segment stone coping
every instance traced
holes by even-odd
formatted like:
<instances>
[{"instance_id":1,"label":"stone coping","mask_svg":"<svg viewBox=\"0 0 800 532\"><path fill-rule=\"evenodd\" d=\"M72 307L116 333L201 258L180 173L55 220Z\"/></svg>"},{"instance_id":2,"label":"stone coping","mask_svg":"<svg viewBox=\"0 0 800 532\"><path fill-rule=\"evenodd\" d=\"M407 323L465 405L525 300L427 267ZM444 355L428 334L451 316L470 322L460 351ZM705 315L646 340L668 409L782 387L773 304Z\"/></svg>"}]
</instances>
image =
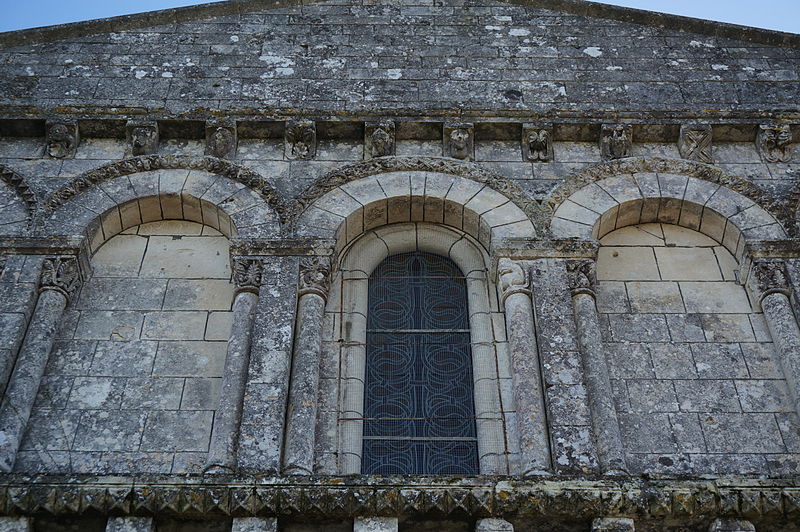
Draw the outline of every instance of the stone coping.
<instances>
[{"instance_id":1,"label":"stone coping","mask_svg":"<svg viewBox=\"0 0 800 532\"><path fill-rule=\"evenodd\" d=\"M654 480L625 478L593 479L485 477L408 476L390 477L362 476L220 476L181 475L91 476L85 475L51 476L1 475L0 480L0 515L72 515L93 514L130 515L167 515L185 518L239 516L276 516L314 518L351 518L359 516L422 516L464 518L499 516L510 518L528 518L533 517L583 519L611 515L622 515L643 519L678 518L685 521L716 515L755 519L800 519L800 478L764 479L738 477L685 480L674 479Z\"/></svg>"},{"instance_id":2,"label":"stone coping","mask_svg":"<svg viewBox=\"0 0 800 532\"><path fill-rule=\"evenodd\" d=\"M0 33L0 48L46 42L106 32L117 32L179 22L188 22L206 18L312 4L313 0L231 0L223 2L217 2L79 22L6 32ZM583 0L506 0L513 4L597 18L601 18L696 33L706 35L800 49L800 35L796 34L637 9L616 6Z\"/></svg>"}]
</instances>

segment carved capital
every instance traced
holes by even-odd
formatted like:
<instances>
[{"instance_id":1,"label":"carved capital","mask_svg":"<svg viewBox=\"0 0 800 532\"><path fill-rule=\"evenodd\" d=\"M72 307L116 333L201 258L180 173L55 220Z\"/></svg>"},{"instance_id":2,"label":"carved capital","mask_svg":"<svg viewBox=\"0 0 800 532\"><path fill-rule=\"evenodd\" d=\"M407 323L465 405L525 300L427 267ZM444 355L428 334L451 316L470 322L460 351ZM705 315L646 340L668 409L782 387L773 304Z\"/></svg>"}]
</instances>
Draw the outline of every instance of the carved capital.
<instances>
[{"instance_id":1,"label":"carved capital","mask_svg":"<svg viewBox=\"0 0 800 532\"><path fill-rule=\"evenodd\" d=\"M329 257L322 257L314 256L301 259L300 266L299 295L310 293L314 293L321 296L323 299L327 299L329 284L329 277L331 265L331 261Z\"/></svg>"},{"instance_id":2,"label":"carved capital","mask_svg":"<svg viewBox=\"0 0 800 532\"><path fill-rule=\"evenodd\" d=\"M126 125L126 137L131 155L135 156L153 154L157 153L159 142L159 130L156 122L129 121Z\"/></svg>"},{"instance_id":3,"label":"carved capital","mask_svg":"<svg viewBox=\"0 0 800 532\"><path fill-rule=\"evenodd\" d=\"M530 293L528 279L526 271L519 262L506 258L501 258L498 263L498 267L497 274L502 293L501 298L503 302L511 295L517 293Z\"/></svg>"},{"instance_id":4,"label":"carved capital","mask_svg":"<svg viewBox=\"0 0 800 532\"><path fill-rule=\"evenodd\" d=\"M55 257L45 259L41 271L39 291L54 290L61 292L69 301L78 288L80 283L80 274L76 257Z\"/></svg>"},{"instance_id":5,"label":"carved capital","mask_svg":"<svg viewBox=\"0 0 800 532\"><path fill-rule=\"evenodd\" d=\"M217 123L214 122L206 124L206 143L205 154L215 157L225 159L232 159L236 156L237 138L237 134L235 125L230 123Z\"/></svg>"},{"instance_id":6,"label":"carved capital","mask_svg":"<svg viewBox=\"0 0 800 532\"><path fill-rule=\"evenodd\" d=\"M787 162L791 161L791 154L790 145L792 141L792 134L790 126L787 124L782 125L761 125L758 130L756 141L757 149L763 160L770 163Z\"/></svg>"},{"instance_id":7,"label":"carved capital","mask_svg":"<svg viewBox=\"0 0 800 532\"><path fill-rule=\"evenodd\" d=\"M395 155L395 123L386 121L388 122L373 122L365 124L364 160L374 158Z\"/></svg>"},{"instance_id":8,"label":"carved capital","mask_svg":"<svg viewBox=\"0 0 800 532\"><path fill-rule=\"evenodd\" d=\"M262 283L263 265L261 259L257 259L238 257L233 258L233 278L236 292L249 292L258 294Z\"/></svg>"},{"instance_id":9,"label":"carved capital","mask_svg":"<svg viewBox=\"0 0 800 532\"><path fill-rule=\"evenodd\" d=\"M678 143L679 152L682 158L696 161L707 164L713 164L712 147L712 129L710 125L707 124L703 125L685 125L681 126Z\"/></svg>"},{"instance_id":10,"label":"carved capital","mask_svg":"<svg viewBox=\"0 0 800 532\"><path fill-rule=\"evenodd\" d=\"M632 144L632 126L623 124L603 124L601 128L600 149L602 158L606 160L611 160L629 157Z\"/></svg>"},{"instance_id":11,"label":"carved capital","mask_svg":"<svg viewBox=\"0 0 800 532\"><path fill-rule=\"evenodd\" d=\"M294 121L286 123L285 138L285 158L291 160L309 160L315 158L317 143L315 122L311 121Z\"/></svg>"},{"instance_id":12,"label":"carved capital","mask_svg":"<svg viewBox=\"0 0 800 532\"><path fill-rule=\"evenodd\" d=\"M523 160L538 162L544 162L553 160L552 125L523 124L522 147Z\"/></svg>"},{"instance_id":13,"label":"carved capital","mask_svg":"<svg viewBox=\"0 0 800 532\"><path fill-rule=\"evenodd\" d=\"M789 290L789 283L788 276L786 272L785 263L781 260L757 260L752 262L750 274L755 287L762 298L774 292L785 292Z\"/></svg>"},{"instance_id":14,"label":"carved capital","mask_svg":"<svg viewBox=\"0 0 800 532\"><path fill-rule=\"evenodd\" d=\"M69 158L74 157L76 151L79 143L79 133L76 121L53 120L47 122L46 129L46 137L47 153L50 157L59 158Z\"/></svg>"},{"instance_id":15,"label":"carved capital","mask_svg":"<svg viewBox=\"0 0 800 532\"><path fill-rule=\"evenodd\" d=\"M566 264L569 287L573 295L584 293L594 296L594 289L596 285L596 261L589 259L577 259L575 260L568 260Z\"/></svg>"},{"instance_id":16,"label":"carved capital","mask_svg":"<svg viewBox=\"0 0 800 532\"><path fill-rule=\"evenodd\" d=\"M472 123L458 123L456 124L446 124L443 129L443 140L444 156L467 161L472 160L474 151L474 128Z\"/></svg>"}]
</instances>

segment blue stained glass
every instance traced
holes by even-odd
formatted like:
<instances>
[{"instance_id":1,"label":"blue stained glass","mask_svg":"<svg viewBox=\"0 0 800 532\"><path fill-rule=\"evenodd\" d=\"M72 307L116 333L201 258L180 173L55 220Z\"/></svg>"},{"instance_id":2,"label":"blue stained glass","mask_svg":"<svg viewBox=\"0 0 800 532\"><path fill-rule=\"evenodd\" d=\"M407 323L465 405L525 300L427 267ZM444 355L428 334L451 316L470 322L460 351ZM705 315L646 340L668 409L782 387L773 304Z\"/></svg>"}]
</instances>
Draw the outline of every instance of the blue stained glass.
<instances>
[{"instance_id":1,"label":"blue stained glass","mask_svg":"<svg viewBox=\"0 0 800 532\"><path fill-rule=\"evenodd\" d=\"M466 295L466 281L458 268L450 259L427 253L416 252L392 256L384 260L370 276L366 365L362 472L376 474L474 474L478 472L471 352Z\"/></svg>"}]
</instances>

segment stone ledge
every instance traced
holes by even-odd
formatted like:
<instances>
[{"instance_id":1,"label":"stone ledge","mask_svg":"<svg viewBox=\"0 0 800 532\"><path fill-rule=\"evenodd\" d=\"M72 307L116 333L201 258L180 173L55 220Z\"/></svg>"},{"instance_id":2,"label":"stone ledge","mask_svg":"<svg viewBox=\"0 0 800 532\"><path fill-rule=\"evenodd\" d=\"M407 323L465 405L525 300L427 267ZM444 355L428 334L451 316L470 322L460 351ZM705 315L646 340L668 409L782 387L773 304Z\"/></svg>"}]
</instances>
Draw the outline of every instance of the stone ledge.
<instances>
[{"instance_id":1,"label":"stone ledge","mask_svg":"<svg viewBox=\"0 0 800 532\"><path fill-rule=\"evenodd\" d=\"M645 520L674 518L686 523L716 515L762 520L800 519L800 479L769 479L727 478L696 480L653 480L631 479L602 480L558 479L514 479L506 477L320 477L288 477L148 476L126 477L1 475L0 480L0 515L75 515L92 514L129 515L166 515L184 518L223 516L292 516L305 518L352 518L358 516L431 516L441 518L475 518L479 517L581 519L612 515L621 515Z\"/></svg>"}]
</instances>

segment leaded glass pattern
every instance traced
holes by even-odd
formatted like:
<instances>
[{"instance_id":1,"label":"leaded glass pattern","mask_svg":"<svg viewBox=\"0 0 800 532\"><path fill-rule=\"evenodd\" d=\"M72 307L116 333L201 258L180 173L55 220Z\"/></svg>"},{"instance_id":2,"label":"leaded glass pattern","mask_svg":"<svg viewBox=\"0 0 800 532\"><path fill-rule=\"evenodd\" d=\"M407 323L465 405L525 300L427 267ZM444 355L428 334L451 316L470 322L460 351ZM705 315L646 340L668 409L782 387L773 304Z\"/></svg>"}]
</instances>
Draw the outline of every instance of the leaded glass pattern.
<instances>
[{"instance_id":1,"label":"leaded glass pattern","mask_svg":"<svg viewBox=\"0 0 800 532\"><path fill-rule=\"evenodd\" d=\"M428 253L412 252L387 257L374 271L369 279L362 472L368 474L477 474L478 468L471 353L465 278L456 265L449 259Z\"/></svg>"}]
</instances>

